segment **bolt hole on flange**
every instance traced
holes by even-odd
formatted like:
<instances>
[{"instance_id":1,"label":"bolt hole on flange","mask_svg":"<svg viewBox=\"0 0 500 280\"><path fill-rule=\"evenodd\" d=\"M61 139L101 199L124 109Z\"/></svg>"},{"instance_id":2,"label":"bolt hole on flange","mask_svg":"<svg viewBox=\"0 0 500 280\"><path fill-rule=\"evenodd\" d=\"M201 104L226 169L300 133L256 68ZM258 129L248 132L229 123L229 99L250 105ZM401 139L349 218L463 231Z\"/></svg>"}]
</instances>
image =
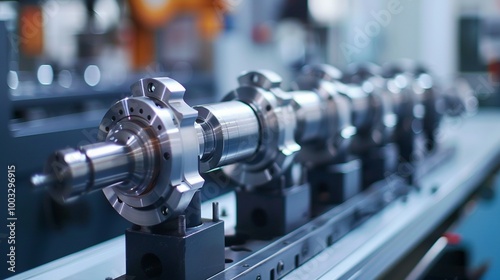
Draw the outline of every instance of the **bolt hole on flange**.
<instances>
[{"instance_id":1,"label":"bolt hole on flange","mask_svg":"<svg viewBox=\"0 0 500 280\"><path fill-rule=\"evenodd\" d=\"M256 84L259 82L259 76L257 75L253 75L252 78L252 82Z\"/></svg>"},{"instance_id":2,"label":"bolt hole on flange","mask_svg":"<svg viewBox=\"0 0 500 280\"><path fill-rule=\"evenodd\" d=\"M165 160L169 160L171 158L170 153L166 152L163 154L163 156Z\"/></svg>"},{"instance_id":3,"label":"bolt hole on flange","mask_svg":"<svg viewBox=\"0 0 500 280\"><path fill-rule=\"evenodd\" d=\"M169 212L169 209L165 206L163 206L161 210L161 214L165 216L167 216Z\"/></svg>"},{"instance_id":4,"label":"bolt hole on flange","mask_svg":"<svg viewBox=\"0 0 500 280\"><path fill-rule=\"evenodd\" d=\"M149 83L147 87L148 91L152 93L156 90L154 89L156 89L154 84L153 83Z\"/></svg>"}]
</instances>

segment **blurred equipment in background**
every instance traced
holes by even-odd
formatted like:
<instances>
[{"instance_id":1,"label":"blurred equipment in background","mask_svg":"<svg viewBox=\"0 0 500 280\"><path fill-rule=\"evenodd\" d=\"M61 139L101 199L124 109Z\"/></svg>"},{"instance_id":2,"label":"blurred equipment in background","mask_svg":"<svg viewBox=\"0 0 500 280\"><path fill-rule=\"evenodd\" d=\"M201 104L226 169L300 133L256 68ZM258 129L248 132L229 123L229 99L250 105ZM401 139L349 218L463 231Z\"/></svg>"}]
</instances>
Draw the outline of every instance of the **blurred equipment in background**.
<instances>
[{"instance_id":1,"label":"blurred equipment in background","mask_svg":"<svg viewBox=\"0 0 500 280\"><path fill-rule=\"evenodd\" d=\"M478 15L465 15L460 20L460 39L459 43L460 53L460 71L465 73L464 76L471 85L476 91L481 105L490 106L500 106L500 33L498 32L500 25L500 19L493 17L481 17Z\"/></svg>"},{"instance_id":2,"label":"blurred equipment in background","mask_svg":"<svg viewBox=\"0 0 500 280\"><path fill-rule=\"evenodd\" d=\"M203 272L204 278L301 279L370 278L389 275L399 280L411 274L423 278L441 254L430 257L431 263L419 264L431 250L448 247L442 236L458 218L461 210L499 163L498 111L482 111L475 115L478 105L497 105L499 69L497 1L289 0L26 0L0 1L0 142L4 145L3 166L16 165L17 207L16 278L47 279L81 277L98 280L128 274L165 278L175 271L186 276ZM47 168L32 181L50 192L32 192L29 179L49 157ZM466 254L458 253L460 264L469 265ZM473 253L470 264L479 267ZM0 277L13 275L0 270ZM6 245L0 232L0 247ZM468 267L460 267L460 273L467 273ZM444 266L454 263L445 258ZM4 210L0 219L8 219Z\"/></svg>"},{"instance_id":3,"label":"blurred equipment in background","mask_svg":"<svg viewBox=\"0 0 500 280\"><path fill-rule=\"evenodd\" d=\"M173 46L175 50L180 51L185 48L189 49L197 46L202 48L209 46L208 42L192 42L200 38L203 40L212 40L220 31L223 27L223 20L224 14L227 10L227 5L225 0L187 0L154 1L142 0L134 1L132 0L128 2L131 11L133 36L132 44L133 68L137 69L141 69L150 65L155 60L154 54L162 53L165 49L163 42L155 42L155 34L156 30L173 24L176 25L176 19L183 18L191 23L197 29L191 30L179 29L180 27L171 31L176 33L171 38L167 38L166 46ZM207 53L195 48L192 54L207 54Z\"/></svg>"}]
</instances>

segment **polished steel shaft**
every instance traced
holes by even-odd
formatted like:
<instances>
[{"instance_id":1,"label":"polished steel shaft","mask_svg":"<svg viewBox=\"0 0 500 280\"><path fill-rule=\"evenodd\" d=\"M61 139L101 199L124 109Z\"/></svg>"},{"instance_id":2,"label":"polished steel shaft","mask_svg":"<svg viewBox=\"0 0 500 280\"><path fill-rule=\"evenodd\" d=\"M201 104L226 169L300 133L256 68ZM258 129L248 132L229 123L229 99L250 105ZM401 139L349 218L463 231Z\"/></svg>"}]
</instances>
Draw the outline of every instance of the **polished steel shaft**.
<instances>
[{"instance_id":1,"label":"polished steel shaft","mask_svg":"<svg viewBox=\"0 0 500 280\"><path fill-rule=\"evenodd\" d=\"M39 186L50 186L54 197L59 201L66 202L79 196L97 189L101 189L126 180L131 176L133 170L133 166L138 163L139 158L134 159L132 154L126 146L110 143L99 143L85 146L78 149L66 149L56 152L49 161L45 169L45 175L35 175L32 179L33 184Z\"/></svg>"},{"instance_id":2,"label":"polished steel shaft","mask_svg":"<svg viewBox=\"0 0 500 280\"><path fill-rule=\"evenodd\" d=\"M250 157L256 152L259 144L259 124L257 116L250 106L239 101L229 101L221 103L197 106L195 108L198 112L197 124L196 124L199 137L199 142L202 143L200 151L200 172L206 172L215 168L234 163Z\"/></svg>"}]
</instances>

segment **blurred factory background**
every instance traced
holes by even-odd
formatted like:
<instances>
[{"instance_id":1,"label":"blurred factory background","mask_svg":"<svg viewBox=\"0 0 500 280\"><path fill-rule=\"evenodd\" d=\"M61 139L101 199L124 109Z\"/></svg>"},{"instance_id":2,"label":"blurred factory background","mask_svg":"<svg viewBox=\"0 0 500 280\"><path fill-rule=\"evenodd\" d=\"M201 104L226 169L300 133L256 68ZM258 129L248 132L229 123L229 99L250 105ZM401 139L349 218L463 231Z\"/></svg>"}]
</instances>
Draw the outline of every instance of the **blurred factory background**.
<instances>
[{"instance_id":1,"label":"blurred factory background","mask_svg":"<svg viewBox=\"0 0 500 280\"><path fill-rule=\"evenodd\" d=\"M139 78L164 75L176 79L187 88L187 101L191 105L215 101L237 86L236 78L242 71L250 69L271 69L283 75L285 89L298 69L307 63L329 63L342 69L352 62L371 61L380 64L404 58L408 58L421 62L439 79L441 87L448 88L464 79L470 83L482 106L500 106L500 1L496 0L350 0L114 0L0 1L0 111L2 154L2 166L14 164L17 168L18 214L23 219L18 224L18 271L23 271L83 249L123 233L128 223L115 213L101 193L93 194L73 204L62 206L54 202L44 193L32 193L28 181L30 175L40 170L50 152L65 147L96 142L97 127L104 113L113 102L129 94L129 86ZM484 212L460 230L464 240L481 238L482 232L475 231L475 222L492 220L489 233L482 240L489 240L491 246L472 246L472 262L473 266L489 265L484 279L500 279L500 227L498 223L498 211L486 211L482 205ZM499 204L490 201L491 209L499 209ZM0 218L4 221L7 214L2 212Z\"/></svg>"}]
</instances>

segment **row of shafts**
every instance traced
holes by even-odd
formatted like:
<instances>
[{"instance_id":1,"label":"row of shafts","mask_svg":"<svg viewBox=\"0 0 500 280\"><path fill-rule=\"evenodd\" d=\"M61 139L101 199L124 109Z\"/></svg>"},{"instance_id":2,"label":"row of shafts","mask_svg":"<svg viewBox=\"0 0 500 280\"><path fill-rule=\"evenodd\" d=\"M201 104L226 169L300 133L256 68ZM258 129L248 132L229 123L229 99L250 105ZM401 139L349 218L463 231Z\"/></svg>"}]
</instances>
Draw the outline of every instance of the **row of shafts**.
<instances>
[{"instance_id":1,"label":"row of shafts","mask_svg":"<svg viewBox=\"0 0 500 280\"><path fill-rule=\"evenodd\" d=\"M340 203L366 187L394 173L400 163L411 162L436 148L436 133L443 114L456 115L467 111L474 103L470 92L461 90L445 92L439 89L432 78L422 67L407 62L389 65L382 68L372 64L360 64L349 67L344 73L329 65L305 66L288 91L281 89L281 77L272 71L255 71L244 73L238 78L239 87L230 93L219 103L191 107L183 101L184 88L174 80L167 78L144 78L132 86L132 96L119 101L106 114L99 128L101 142L77 148L58 151L47 162L44 174L33 176L32 181L36 186L47 186L56 199L67 201L94 190L102 189L114 208L124 217L134 224L147 227L165 224L199 207L199 192L205 181L222 176L228 179L216 181L237 186L238 230L258 237L285 234L309 220L311 204L322 202ZM188 217L187 226L200 224L198 210L193 219ZM268 224L269 220L276 215L283 221L281 226ZM288 204L292 203L295 210L290 211ZM412 174L405 179L412 180Z\"/></svg>"}]
</instances>

